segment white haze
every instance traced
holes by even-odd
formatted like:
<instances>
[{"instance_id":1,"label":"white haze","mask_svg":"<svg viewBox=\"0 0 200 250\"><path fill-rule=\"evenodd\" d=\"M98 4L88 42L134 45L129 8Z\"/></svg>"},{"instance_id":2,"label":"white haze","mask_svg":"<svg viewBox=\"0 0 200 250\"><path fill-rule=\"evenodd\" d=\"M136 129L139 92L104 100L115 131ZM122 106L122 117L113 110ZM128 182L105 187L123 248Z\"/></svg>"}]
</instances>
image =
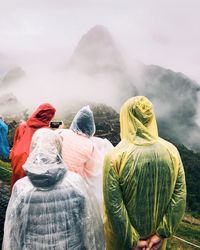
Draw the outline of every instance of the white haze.
<instances>
[{"instance_id":1,"label":"white haze","mask_svg":"<svg viewBox=\"0 0 200 250\"><path fill-rule=\"evenodd\" d=\"M33 70L26 77L19 80L10 86L4 88L1 94L10 93L10 92L14 93L18 100L27 108L32 111L39 105L44 102L48 102L55 106L58 111L57 113L60 114L59 110L63 113L64 110L68 110L69 108L80 104L81 103L85 104L89 103L105 103L116 108L119 104L119 97L120 93L117 88L114 88L114 83L112 79L107 77L103 75L94 78L94 77L79 72L65 72L64 70L56 71L54 68L53 72L49 71L50 72L42 73L38 74L38 71Z\"/></svg>"},{"instance_id":2,"label":"white haze","mask_svg":"<svg viewBox=\"0 0 200 250\"><path fill-rule=\"evenodd\" d=\"M200 61L200 32L198 28L200 21L199 9L200 5L199 0L154 0L150 1L124 0L47 0L9 0L1 1L0 12L0 68L5 69L16 65L22 67L28 76L15 83L11 88L4 91L12 91L24 105L32 109L42 102L50 102L57 106L65 102L72 104L72 99L100 102L105 102L110 105L116 105L115 98L118 94L112 83L108 85L109 79L103 75L96 79L92 77L80 74L66 73L65 68L69 59L83 34L97 24L105 25L110 31L127 62L137 60L147 64L155 64L181 72L198 81L200 77L199 65ZM94 95L95 86L101 86Z\"/></svg>"}]
</instances>

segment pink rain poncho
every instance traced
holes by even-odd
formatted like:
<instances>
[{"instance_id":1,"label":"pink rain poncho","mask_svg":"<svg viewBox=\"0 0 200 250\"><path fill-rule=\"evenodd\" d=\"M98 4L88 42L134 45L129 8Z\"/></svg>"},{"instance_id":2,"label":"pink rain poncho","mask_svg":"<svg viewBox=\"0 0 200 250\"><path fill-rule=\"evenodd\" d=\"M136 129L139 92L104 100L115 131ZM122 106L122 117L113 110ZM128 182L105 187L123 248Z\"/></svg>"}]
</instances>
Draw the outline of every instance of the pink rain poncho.
<instances>
[{"instance_id":1,"label":"pink rain poncho","mask_svg":"<svg viewBox=\"0 0 200 250\"><path fill-rule=\"evenodd\" d=\"M70 129L62 129L56 131L63 137L63 145L62 156L64 161L70 170L77 173L83 177L94 192L99 202L100 206L102 206L103 197L102 190L102 174L103 160L105 155L109 150L113 148L112 144L106 139L97 138L93 136L95 132L95 126L94 121L93 114L88 105L81 109L76 115L71 125Z\"/></svg>"}]
</instances>

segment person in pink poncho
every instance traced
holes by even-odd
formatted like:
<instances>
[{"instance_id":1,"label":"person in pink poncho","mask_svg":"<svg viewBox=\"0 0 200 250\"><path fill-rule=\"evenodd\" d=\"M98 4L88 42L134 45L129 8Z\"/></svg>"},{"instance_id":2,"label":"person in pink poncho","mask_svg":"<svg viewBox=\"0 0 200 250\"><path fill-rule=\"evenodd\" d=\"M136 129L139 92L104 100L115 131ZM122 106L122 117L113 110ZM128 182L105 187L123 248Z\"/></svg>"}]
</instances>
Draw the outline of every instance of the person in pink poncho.
<instances>
[{"instance_id":1,"label":"person in pink poncho","mask_svg":"<svg viewBox=\"0 0 200 250\"><path fill-rule=\"evenodd\" d=\"M70 127L70 129L60 129L56 131L59 133L63 139L63 143L62 156L64 161L68 167L69 170L77 173L82 176L86 183L90 186L96 197L101 208L103 203L102 184L102 170L104 157L107 152L113 148L112 144L106 139L97 138L93 136L95 132L95 126L93 114L88 105L80 109L74 118Z\"/></svg>"}]
</instances>

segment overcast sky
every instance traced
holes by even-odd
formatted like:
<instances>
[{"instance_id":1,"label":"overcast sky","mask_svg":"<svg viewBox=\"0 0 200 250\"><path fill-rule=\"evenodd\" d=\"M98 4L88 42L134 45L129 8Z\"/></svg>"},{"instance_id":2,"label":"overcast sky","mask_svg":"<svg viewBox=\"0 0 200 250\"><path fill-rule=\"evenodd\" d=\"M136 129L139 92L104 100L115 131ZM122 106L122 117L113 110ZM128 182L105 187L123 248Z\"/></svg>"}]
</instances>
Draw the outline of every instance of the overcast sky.
<instances>
[{"instance_id":1,"label":"overcast sky","mask_svg":"<svg viewBox=\"0 0 200 250\"><path fill-rule=\"evenodd\" d=\"M200 82L200 0L128 0L31 0L0 0L0 66L10 60L22 63L26 65L48 60L49 64L52 64L66 61L75 48L82 35L95 25L101 24L107 27L114 37L117 43L125 55L129 57L143 62L147 64L157 64L177 71L181 71L192 78Z\"/></svg>"}]
</instances>

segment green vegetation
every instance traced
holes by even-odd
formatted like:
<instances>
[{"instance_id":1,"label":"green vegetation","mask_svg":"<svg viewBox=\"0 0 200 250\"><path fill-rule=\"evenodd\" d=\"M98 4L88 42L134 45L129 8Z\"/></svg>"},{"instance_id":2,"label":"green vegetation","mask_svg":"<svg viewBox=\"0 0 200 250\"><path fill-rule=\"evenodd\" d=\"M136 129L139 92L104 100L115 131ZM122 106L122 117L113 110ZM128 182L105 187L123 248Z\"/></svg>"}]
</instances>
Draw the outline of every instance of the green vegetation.
<instances>
[{"instance_id":1,"label":"green vegetation","mask_svg":"<svg viewBox=\"0 0 200 250\"><path fill-rule=\"evenodd\" d=\"M5 162L1 160L0 161L0 166L6 169L11 170L11 164L9 162Z\"/></svg>"},{"instance_id":2,"label":"green vegetation","mask_svg":"<svg viewBox=\"0 0 200 250\"><path fill-rule=\"evenodd\" d=\"M200 181L199 183L200 177L200 153L195 153L191 150L187 149L184 145L180 145L178 146L177 146L181 156L185 170L186 179L187 187L187 210L193 212L192 215L197 217L199 216L200 218Z\"/></svg>"},{"instance_id":3,"label":"green vegetation","mask_svg":"<svg viewBox=\"0 0 200 250\"><path fill-rule=\"evenodd\" d=\"M200 246L200 220L195 219L187 214L186 218L187 218L186 222L184 217L183 221L180 224L178 229L175 235L178 237L188 241L199 246ZM180 239L172 238L171 242L168 242L167 246L167 250L171 249L174 250L193 250L197 249L197 248L179 240ZM194 225L193 222L193 221L195 221Z\"/></svg>"},{"instance_id":4,"label":"green vegetation","mask_svg":"<svg viewBox=\"0 0 200 250\"><path fill-rule=\"evenodd\" d=\"M0 160L0 180L5 182L10 183L11 173L11 164L6 162L4 162Z\"/></svg>"}]
</instances>

